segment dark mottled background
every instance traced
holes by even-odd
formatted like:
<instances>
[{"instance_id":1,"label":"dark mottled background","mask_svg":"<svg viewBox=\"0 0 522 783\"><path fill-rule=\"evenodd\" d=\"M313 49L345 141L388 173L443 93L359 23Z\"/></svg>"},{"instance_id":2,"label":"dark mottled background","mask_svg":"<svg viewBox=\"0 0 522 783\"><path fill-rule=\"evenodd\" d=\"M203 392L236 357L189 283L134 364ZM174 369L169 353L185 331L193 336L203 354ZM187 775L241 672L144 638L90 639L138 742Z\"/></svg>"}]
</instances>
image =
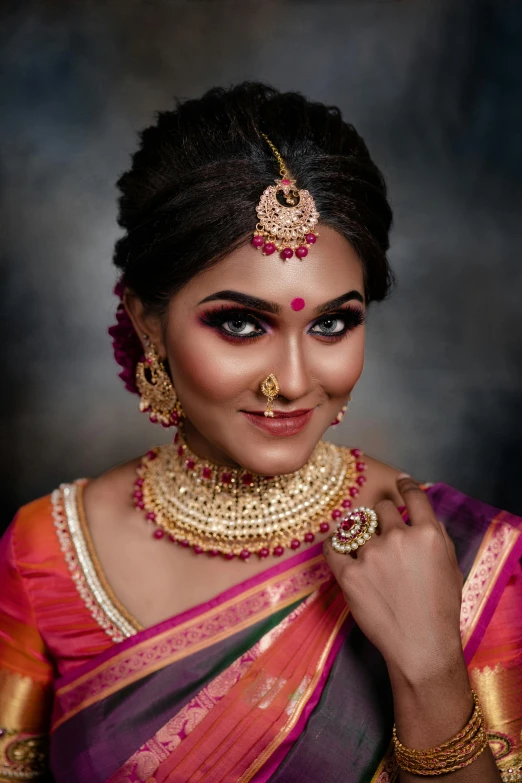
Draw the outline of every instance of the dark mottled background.
<instances>
[{"instance_id":1,"label":"dark mottled background","mask_svg":"<svg viewBox=\"0 0 522 783\"><path fill-rule=\"evenodd\" d=\"M400 285L391 301L375 307L370 319L367 367L346 422L334 435L427 480L445 480L482 499L522 512L519 488L522 460L521 176L522 172L522 4L505 0L378 2L192 0L184 2L51 2L3 4L0 36L2 187L0 244L2 248L2 521L6 523L18 505L51 490L58 482L96 473L134 455L162 437L137 410L137 401L119 384L106 330L113 317L111 250L116 236L114 183L136 143L136 131L152 121L155 110L171 107L173 96L193 97L214 84L226 85L244 79L260 79L338 105L362 133L387 176L396 216L392 256Z\"/></svg>"}]
</instances>

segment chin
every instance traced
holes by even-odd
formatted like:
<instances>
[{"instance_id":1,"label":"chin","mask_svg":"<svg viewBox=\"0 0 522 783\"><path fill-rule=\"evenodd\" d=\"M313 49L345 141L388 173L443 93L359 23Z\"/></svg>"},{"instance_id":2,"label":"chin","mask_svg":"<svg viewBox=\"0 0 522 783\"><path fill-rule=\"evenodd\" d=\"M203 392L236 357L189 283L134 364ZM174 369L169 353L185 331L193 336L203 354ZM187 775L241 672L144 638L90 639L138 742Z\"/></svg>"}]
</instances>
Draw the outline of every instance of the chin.
<instances>
[{"instance_id":1,"label":"chin","mask_svg":"<svg viewBox=\"0 0 522 783\"><path fill-rule=\"evenodd\" d=\"M278 439L263 440L260 442L258 438L253 438L251 443L246 438L242 440L242 447L237 448L237 442L234 448L229 451L230 456L242 467L259 475L274 476L294 473L304 466L311 456L314 449L321 438L322 432L315 438L310 434Z\"/></svg>"}]
</instances>

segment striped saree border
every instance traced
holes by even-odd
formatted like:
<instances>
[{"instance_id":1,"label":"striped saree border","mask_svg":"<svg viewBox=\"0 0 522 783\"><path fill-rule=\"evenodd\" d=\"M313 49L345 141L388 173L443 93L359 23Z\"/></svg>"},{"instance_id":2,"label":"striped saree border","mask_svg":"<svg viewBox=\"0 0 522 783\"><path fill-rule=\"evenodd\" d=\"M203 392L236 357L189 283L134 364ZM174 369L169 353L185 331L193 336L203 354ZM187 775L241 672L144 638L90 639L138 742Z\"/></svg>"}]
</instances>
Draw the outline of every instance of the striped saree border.
<instances>
[{"instance_id":1,"label":"striped saree border","mask_svg":"<svg viewBox=\"0 0 522 783\"><path fill-rule=\"evenodd\" d=\"M522 543L520 531L507 520L511 516L506 512L500 512L491 522L485 534L467 578L463 590L460 625L462 642L468 664L480 643L481 636L495 608L490 606L489 617L484 618L484 613L501 579L505 566L517 551Z\"/></svg>"},{"instance_id":2,"label":"striped saree border","mask_svg":"<svg viewBox=\"0 0 522 783\"><path fill-rule=\"evenodd\" d=\"M113 654L110 658L78 678L56 688L55 712L53 718L53 730L83 709L160 669L223 640L307 596L333 576L323 556L319 555L267 580L191 619L135 644L122 652Z\"/></svg>"}]
</instances>

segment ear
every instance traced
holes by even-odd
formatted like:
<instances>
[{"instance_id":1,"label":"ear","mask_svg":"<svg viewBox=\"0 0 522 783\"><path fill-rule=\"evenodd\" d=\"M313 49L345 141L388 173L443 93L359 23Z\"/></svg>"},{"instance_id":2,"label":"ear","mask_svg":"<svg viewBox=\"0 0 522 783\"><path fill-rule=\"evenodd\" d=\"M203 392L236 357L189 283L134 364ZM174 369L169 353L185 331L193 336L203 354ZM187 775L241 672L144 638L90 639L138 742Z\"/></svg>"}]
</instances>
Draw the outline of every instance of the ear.
<instances>
[{"instance_id":1,"label":"ear","mask_svg":"<svg viewBox=\"0 0 522 783\"><path fill-rule=\"evenodd\" d=\"M149 344L153 344L157 351L160 359L165 359L166 353L160 319L157 315L147 312L140 298L129 289L125 289L122 301L137 334L145 351Z\"/></svg>"}]
</instances>

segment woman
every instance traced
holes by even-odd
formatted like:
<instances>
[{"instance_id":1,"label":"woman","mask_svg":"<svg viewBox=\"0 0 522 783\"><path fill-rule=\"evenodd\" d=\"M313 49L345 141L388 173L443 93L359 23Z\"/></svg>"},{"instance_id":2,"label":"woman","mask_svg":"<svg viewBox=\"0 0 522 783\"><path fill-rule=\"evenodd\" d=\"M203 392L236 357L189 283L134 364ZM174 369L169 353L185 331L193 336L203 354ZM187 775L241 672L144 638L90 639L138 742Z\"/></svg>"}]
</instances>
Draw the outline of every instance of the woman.
<instances>
[{"instance_id":1,"label":"woman","mask_svg":"<svg viewBox=\"0 0 522 783\"><path fill-rule=\"evenodd\" d=\"M343 122L338 110L257 84L243 84L227 91L218 89L159 115L156 125L145 130L130 170L120 178L120 224L126 232L116 245L115 262L120 272L118 322L111 330L122 377L152 421L177 427L174 441L90 481L67 485L23 508L3 538L0 553L1 606L0 625L0 779L68 782L265 781L416 781L444 773L457 783L520 780L522 715L521 520L466 497L442 484L424 487L378 460L321 441L329 424L339 422L363 368L364 325L368 304L385 297L393 280L386 257L391 217L383 179L354 128Z\"/></svg>"}]
</instances>

